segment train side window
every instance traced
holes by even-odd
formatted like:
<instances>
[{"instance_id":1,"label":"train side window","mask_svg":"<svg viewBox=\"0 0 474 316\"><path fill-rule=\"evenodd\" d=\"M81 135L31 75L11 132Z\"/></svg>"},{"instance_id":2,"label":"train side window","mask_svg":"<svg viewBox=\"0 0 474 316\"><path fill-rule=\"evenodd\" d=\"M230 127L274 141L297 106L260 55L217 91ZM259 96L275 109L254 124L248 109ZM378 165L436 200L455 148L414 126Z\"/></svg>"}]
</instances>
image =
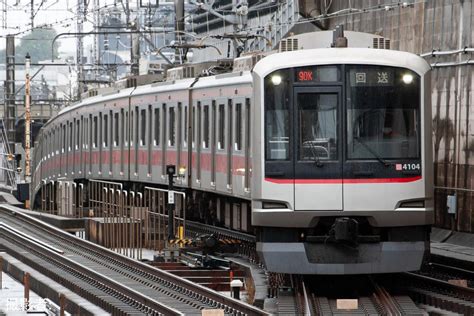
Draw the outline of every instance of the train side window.
<instances>
[{"instance_id":1,"label":"train side window","mask_svg":"<svg viewBox=\"0 0 474 316\"><path fill-rule=\"evenodd\" d=\"M289 80L282 80L277 86L272 80L272 78L289 78L290 74L287 70L281 70L266 76L264 84L264 127L265 157L265 161L289 161L291 156L290 151L292 142L290 130L293 125L291 116L290 105L290 99L289 92L292 88L289 87Z\"/></svg>"},{"instance_id":2,"label":"train side window","mask_svg":"<svg viewBox=\"0 0 474 316\"><path fill-rule=\"evenodd\" d=\"M57 147L57 139L58 129L56 127L52 127L53 131L53 154L57 155L56 145Z\"/></svg>"},{"instance_id":3,"label":"train side window","mask_svg":"<svg viewBox=\"0 0 474 316\"><path fill-rule=\"evenodd\" d=\"M178 108L177 106L178 111L176 123L176 130L177 132L176 137L177 143L177 147L180 147L182 143L182 134L183 136L182 129L182 103L180 102L178 102Z\"/></svg>"},{"instance_id":4,"label":"train side window","mask_svg":"<svg viewBox=\"0 0 474 316\"><path fill-rule=\"evenodd\" d=\"M54 157L55 155L55 140L56 130L53 128L51 133L50 134L51 147L50 148L51 156Z\"/></svg>"},{"instance_id":5,"label":"train side window","mask_svg":"<svg viewBox=\"0 0 474 316\"><path fill-rule=\"evenodd\" d=\"M129 111L125 112L125 136L124 143L127 147L128 146L130 133L130 126L129 115Z\"/></svg>"},{"instance_id":6,"label":"train side window","mask_svg":"<svg viewBox=\"0 0 474 316\"><path fill-rule=\"evenodd\" d=\"M104 131L103 148L108 147L108 115L104 115Z\"/></svg>"},{"instance_id":7,"label":"train side window","mask_svg":"<svg viewBox=\"0 0 474 316\"><path fill-rule=\"evenodd\" d=\"M162 106L162 121L163 127L162 140L163 152L166 148L167 140L167 130L168 132L167 125L167 107L166 103L163 103ZM163 169L164 167L166 165L163 165Z\"/></svg>"},{"instance_id":8,"label":"train side window","mask_svg":"<svg viewBox=\"0 0 474 316\"><path fill-rule=\"evenodd\" d=\"M78 150L79 150L80 140L80 128L81 124L79 123L83 120L82 119L81 117L81 121L77 120L76 129L76 142L75 149Z\"/></svg>"},{"instance_id":9,"label":"train side window","mask_svg":"<svg viewBox=\"0 0 474 316\"><path fill-rule=\"evenodd\" d=\"M118 141L118 144L121 144L123 149L125 130L125 120L124 109L121 109L120 112L120 125L116 128L119 130L120 134L121 135L117 137Z\"/></svg>"},{"instance_id":10,"label":"train side window","mask_svg":"<svg viewBox=\"0 0 474 316\"><path fill-rule=\"evenodd\" d=\"M54 128L53 128L51 133L50 131L50 140L51 146L49 151L51 152L51 156L54 157L55 155L55 135L56 133Z\"/></svg>"},{"instance_id":11,"label":"train side window","mask_svg":"<svg viewBox=\"0 0 474 316\"><path fill-rule=\"evenodd\" d=\"M176 134L175 113L175 109L174 107L170 107L169 110L169 133L168 146L174 147L175 145Z\"/></svg>"},{"instance_id":12,"label":"train side window","mask_svg":"<svg viewBox=\"0 0 474 316\"><path fill-rule=\"evenodd\" d=\"M218 126L219 126L218 131L218 149L222 150L225 149L225 138L224 134L225 128L225 105L223 104L219 104Z\"/></svg>"},{"instance_id":13,"label":"train side window","mask_svg":"<svg viewBox=\"0 0 474 316\"><path fill-rule=\"evenodd\" d=\"M69 129L69 123L67 120L64 125L64 133L65 137L64 135L65 147L64 145L65 149L65 153L69 152L68 151L68 147L69 145L68 141L69 133L68 135Z\"/></svg>"},{"instance_id":14,"label":"train side window","mask_svg":"<svg viewBox=\"0 0 474 316\"><path fill-rule=\"evenodd\" d=\"M135 109L135 118L133 130L134 136L135 146L138 146L139 144L139 109L137 106Z\"/></svg>"},{"instance_id":15,"label":"train side window","mask_svg":"<svg viewBox=\"0 0 474 316\"><path fill-rule=\"evenodd\" d=\"M160 144L160 108L155 108L154 111L154 144L155 146L159 146Z\"/></svg>"},{"instance_id":16,"label":"train side window","mask_svg":"<svg viewBox=\"0 0 474 316\"><path fill-rule=\"evenodd\" d=\"M50 152L51 157L54 157L54 134L55 136L54 130L51 132L50 132L48 137L50 146L48 152L49 154Z\"/></svg>"},{"instance_id":17,"label":"train side window","mask_svg":"<svg viewBox=\"0 0 474 316\"><path fill-rule=\"evenodd\" d=\"M241 103L237 103L235 109L235 142L234 146L235 150L240 151L242 148L242 105Z\"/></svg>"},{"instance_id":18,"label":"train side window","mask_svg":"<svg viewBox=\"0 0 474 316\"><path fill-rule=\"evenodd\" d=\"M211 149L215 150L216 146L216 141L217 135L216 137L217 121L217 114L216 101L214 100L212 101L211 114L211 126L210 124L211 132L210 138L211 140Z\"/></svg>"},{"instance_id":19,"label":"train side window","mask_svg":"<svg viewBox=\"0 0 474 316\"><path fill-rule=\"evenodd\" d=\"M97 144L100 149L101 144L103 144L103 129L102 131L103 125L103 117L102 113L99 113L99 117L98 122L99 126L98 127L99 137L98 142ZM101 155L98 156L101 157Z\"/></svg>"},{"instance_id":20,"label":"train side window","mask_svg":"<svg viewBox=\"0 0 474 316\"><path fill-rule=\"evenodd\" d=\"M183 147L187 147L188 127L188 108L186 105L184 108L184 118L183 135Z\"/></svg>"},{"instance_id":21,"label":"train side window","mask_svg":"<svg viewBox=\"0 0 474 316\"><path fill-rule=\"evenodd\" d=\"M94 116L93 122L94 128L93 139L93 143L92 147L95 148L97 148L98 140L98 120L97 116Z\"/></svg>"},{"instance_id":22,"label":"train side window","mask_svg":"<svg viewBox=\"0 0 474 316\"><path fill-rule=\"evenodd\" d=\"M83 135L82 147L83 149L87 149L87 144L86 140L89 138L87 138L88 126L88 120L87 118L83 118Z\"/></svg>"},{"instance_id":23,"label":"train side window","mask_svg":"<svg viewBox=\"0 0 474 316\"><path fill-rule=\"evenodd\" d=\"M55 133L55 137L53 141L55 142L54 150L56 155L58 155L60 151L59 147L60 139L60 128L58 127L54 127Z\"/></svg>"},{"instance_id":24,"label":"train side window","mask_svg":"<svg viewBox=\"0 0 474 316\"><path fill-rule=\"evenodd\" d=\"M196 138L195 140L196 135L195 131L196 123L196 109L194 106L192 109L192 142L192 148L196 147L195 146L195 144ZM199 105L199 102L198 103Z\"/></svg>"},{"instance_id":25,"label":"train side window","mask_svg":"<svg viewBox=\"0 0 474 316\"><path fill-rule=\"evenodd\" d=\"M129 134L129 138L130 146L133 146L134 141L133 140L134 135L133 132L134 119L134 115L133 111L130 111L130 117L129 124L129 128L127 129Z\"/></svg>"},{"instance_id":26,"label":"train side window","mask_svg":"<svg viewBox=\"0 0 474 316\"><path fill-rule=\"evenodd\" d=\"M118 113L114 113L114 147L117 147L119 143L119 113L117 112Z\"/></svg>"},{"instance_id":27,"label":"train side window","mask_svg":"<svg viewBox=\"0 0 474 316\"><path fill-rule=\"evenodd\" d=\"M88 141L89 145L88 147L92 148L93 138L93 118L91 114L89 116L88 122L89 127L88 132Z\"/></svg>"},{"instance_id":28,"label":"train side window","mask_svg":"<svg viewBox=\"0 0 474 316\"><path fill-rule=\"evenodd\" d=\"M56 128L56 135L57 139L55 140L56 142L56 154L59 154L61 151L61 127L58 125Z\"/></svg>"},{"instance_id":29,"label":"train side window","mask_svg":"<svg viewBox=\"0 0 474 316\"><path fill-rule=\"evenodd\" d=\"M69 124L69 136L68 151L70 152L72 150L73 134L73 124L71 121Z\"/></svg>"},{"instance_id":30,"label":"train side window","mask_svg":"<svg viewBox=\"0 0 474 316\"><path fill-rule=\"evenodd\" d=\"M251 145L251 117L250 104L250 100L248 97L245 101L246 121L246 141L245 145L248 151L250 149Z\"/></svg>"},{"instance_id":31,"label":"train side window","mask_svg":"<svg viewBox=\"0 0 474 316\"><path fill-rule=\"evenodd\" d=\"M144 109L141 110L140 125L140 146L145 146L146 144L146 130L147 126L146 125L146 110Z\"/></svg>"},{"instance_id":32,"label":"train side window","mask_svg":"<svg viewBox=\"0 0 474 316\"><path fill-rule=\"evenodd\" d=\"M47 158L51 157L50 156L50 149L49 151L50 144L50 138L49 133L45 133L45 140L46 148Z\"/></svg>"},{"instance_id":33,"label":"train side window","mask_svg":"<svg viewBox=\"0 0 474 316\"><path fill-rule=\"evenodd\" d=\"M199 150L202 137L202 131L201 126L202 128L202 109L201 104L202 103L198 102L197 123L197 130L196 128L197 135L196 146Z\"/></svg>"},{"instance_id":34,"label":"train side window","mask_svg":"<svg viewBox=\"0 0 474 316\"><path fill-rule=\"evenodd\" d=\"M251 120L250 103L250 99L246 97L245 104L245 181L244 185L247 190L250 188L250 159L251 137Z\"/></svg>"},{"instance_id":35,"label":"train side window","mask_svg":"<svg viewBox=\"0 0 474 316\"><path fill-rule=\"evenodd\" d=\"M153 144L152 138L153 136L152 123L153 125L153 117L152 106L150 103L148 106L148 110L147 125L148 123L147 130L148 131L147 136L148 140L147 143L149 146ZM150 148L149 149L150 151Z\"/></svg>"},{"instance_id":36,"label":"train side window","mask_svg":"<svg viewBox=\"0 0 474 316\"><path fill-rule=\"evenodd\" d=\"M203 140L202 145L204 149L210 148L209 147L209 106L207 105L205 105L203 109L204 114L203 125L204 128L203 133Z\"/></svg>"},{"instance_id":37,"label":"train side window","mask_svg":"<svg viewBox=\"0 0 474 316\"><path fill-rule=\"evenodd\" d=\"M66 149L66 126L67 125L63 124L61 126L62 134L61 132L62 136L62 153L65 153Z\"/></svg>"},{"instance_id":38,"label":"train side window","mask_svg":"<svg viewBox=\"0 0 474 316\"><path fill-rule=\"evenodd\" d=\"M113 136L114 120L114 116L112 111L109 111L109 115L110 121L109 129L110 145L111 143L110 147L114 146L113 145L114 135ZM109 142L109 138L107 138L107 146Z\"/></svg>"}]
</instances>

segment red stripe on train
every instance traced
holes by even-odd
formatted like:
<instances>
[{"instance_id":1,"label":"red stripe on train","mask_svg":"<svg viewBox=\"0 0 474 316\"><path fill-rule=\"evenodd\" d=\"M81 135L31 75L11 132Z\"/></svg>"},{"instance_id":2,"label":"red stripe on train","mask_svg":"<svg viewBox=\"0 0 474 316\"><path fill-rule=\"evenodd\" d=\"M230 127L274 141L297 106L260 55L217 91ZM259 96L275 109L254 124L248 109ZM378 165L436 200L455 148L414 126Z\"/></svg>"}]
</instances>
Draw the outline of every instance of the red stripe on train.
<instances>
[{"instance_id":1,"label":"red stripe on train","mask_svg":"<svg viewBox=\"0 0 474 316\"><path fill-rule=\"evenodd\" d=\"M278 184L340 184L359 184L382 183L401 183L414 182L422 179L422 176L414 176L416 177L398 178L379 178L357 179L285 179L265 178L265 181Z\"/></svg>"}]
</instances>

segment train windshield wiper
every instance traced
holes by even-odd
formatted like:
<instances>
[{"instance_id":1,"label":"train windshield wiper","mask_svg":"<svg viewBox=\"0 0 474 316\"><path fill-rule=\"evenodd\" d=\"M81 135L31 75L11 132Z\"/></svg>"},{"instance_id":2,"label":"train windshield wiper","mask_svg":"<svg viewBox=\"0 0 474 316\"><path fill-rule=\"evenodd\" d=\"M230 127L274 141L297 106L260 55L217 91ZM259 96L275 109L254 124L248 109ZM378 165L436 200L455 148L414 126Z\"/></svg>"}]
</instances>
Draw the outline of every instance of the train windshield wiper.
<instances>
[{"instance_id":1,"label":"train windshield wiper","mask_svg":"<svg viewBox=\"0 0 474 316\"><path fill-rule=\"evenodd\" d=\"M384 166L388 167L390 164L378 154L366 143L358 137L354 137L354 141L355 140L366 148L377 160L384 164Z\"/></svg>"},{"instance_id":2,"label":"train windshield wiper","mask_svg":"<svg viewBox=\"0 0 474 316\"><path fill-rule=\"evenodd\" d=\"M308 142L310 146L310 150L313 156L313 159L316 164L317 167L322 167L323 165L320 160L320 157L317 155L315 146L314 145L312 141L308 141Z\"/></svg>"}]
</instances>

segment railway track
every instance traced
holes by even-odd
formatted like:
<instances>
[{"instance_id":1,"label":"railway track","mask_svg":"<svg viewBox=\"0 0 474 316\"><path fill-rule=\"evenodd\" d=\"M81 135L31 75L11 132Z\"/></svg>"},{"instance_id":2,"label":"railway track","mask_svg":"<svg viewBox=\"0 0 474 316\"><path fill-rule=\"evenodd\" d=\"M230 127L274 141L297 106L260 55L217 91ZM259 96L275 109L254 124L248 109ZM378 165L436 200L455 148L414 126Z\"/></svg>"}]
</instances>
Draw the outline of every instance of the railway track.
<instances>
[{"instance_id":1,"label":"railway track","mask_svg":"<svg viewBox=\"0 0 474 316\"><path fill-rule=\"evenodd\" d=\"M424 275L433 278L449 282L460 285L464 284L466 286L472 288L474 287L474 272L470 270L465 269L448 265L437 263L430 263L425 265L422 269L418 274Z\"/></svg>"},{"instance_id":2,"label":"railway track","mask_svg":"<svg viewBox=\"0 0 474 316\"><path fill-rule=\"evenodd\" d=\"M434 307L442 310L463 315L474 315L474 289L472 288L461 286L428 276L415 273L404 273L396 276L397 280L397 291L401 291L408 294L416 303Z\"/></svg>"},{"instance_id":3,"label":"railway track","mask_svg":"<svg viewBox=\"0 0 474 316\"><path fill-rule=\"evenodd\" d=\"M320 277L304 278L300 276L293 276L292 281L292 287L293 293L287 292L280 293L278 300L278 313L285 315L322 315L326 316L337 315L425 315L424 311L417 307L409 296L401 294L394 294L373 278L360 276L356 277L339 278L329 277ZM338 299L353 299L357 301L356 306L345 309L338 306ZM333 280L332 284L326 281Z\"/></svg>"},{"instance_id":4,"label":"railway track","mask_svg":"<svg viewBox=\"0 0 474 316\"><path fill-rule=\"evenodd\" d=\"M73 291L77 291L92 302L114 314L134 314L167 315L200 314L202 309L223 309L227 315L266 315L265 312L243 302L235 300L191 282L137 261L128 258L86 241L77 238L40 221L18 212L17 208L2 204L0 208L0 221L3 225L0 229L2 244L13 255L53 279L62 283Z\"/></svg>"}]
</instances>

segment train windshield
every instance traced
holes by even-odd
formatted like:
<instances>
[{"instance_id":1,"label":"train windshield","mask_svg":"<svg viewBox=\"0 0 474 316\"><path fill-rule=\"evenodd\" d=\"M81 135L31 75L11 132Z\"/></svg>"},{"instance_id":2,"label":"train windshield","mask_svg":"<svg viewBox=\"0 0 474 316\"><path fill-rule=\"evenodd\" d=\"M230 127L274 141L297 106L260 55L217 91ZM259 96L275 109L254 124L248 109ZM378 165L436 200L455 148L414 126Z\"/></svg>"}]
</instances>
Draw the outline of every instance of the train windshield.
<instances>
[{"instance_id":1,"label":"train windshield","mask_svg":"<svg viewBox=\"0 0 474 316\"><path fill-rule=\"evenodd\" d=\"M290 94L289 72L282 70L274 73L265 79L265 118L266 122L265 126L266 144L266 160L290 160L290 102L289 98Z\"/></svg>"},{"instance_id":2,"label":"train windshield","mask_svg":"<svg viewBox=\"0 0 474 316\"><path fill-rule=\"evenodd\" d=\"M420 77L414 72L402 68L358 65L360 66L348 66L346 73L346 86L347 108L346 114L347 124L347 159L407 159L420 158Z\"/></svg>"}]
</instances>

